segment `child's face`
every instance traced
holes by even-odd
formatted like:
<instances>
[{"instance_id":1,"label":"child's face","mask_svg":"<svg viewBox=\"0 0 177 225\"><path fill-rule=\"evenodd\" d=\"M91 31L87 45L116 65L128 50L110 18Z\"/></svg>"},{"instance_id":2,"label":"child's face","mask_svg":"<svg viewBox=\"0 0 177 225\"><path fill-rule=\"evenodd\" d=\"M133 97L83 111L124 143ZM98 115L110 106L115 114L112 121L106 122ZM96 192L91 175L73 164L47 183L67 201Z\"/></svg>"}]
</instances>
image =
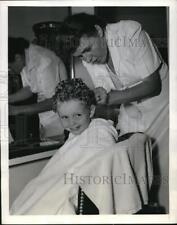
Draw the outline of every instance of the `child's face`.
<instances>
[{"instance_id":1,"label":"child's face","mask_svg":"<svg viewBox=\"0 0 177 225\"><path fill-rule=\"evenodd\" d=\"M61 122L64 128L65 129L74 134L77 135L81 134L89 125L92 116L93 116L95 108L94 106L91 106L91 108L88 108L82 101L78 100L68 100L70 101L62 102L61 104L61 102L57 104L57 111L61 119Z\"/></svg>"}]
</instances>

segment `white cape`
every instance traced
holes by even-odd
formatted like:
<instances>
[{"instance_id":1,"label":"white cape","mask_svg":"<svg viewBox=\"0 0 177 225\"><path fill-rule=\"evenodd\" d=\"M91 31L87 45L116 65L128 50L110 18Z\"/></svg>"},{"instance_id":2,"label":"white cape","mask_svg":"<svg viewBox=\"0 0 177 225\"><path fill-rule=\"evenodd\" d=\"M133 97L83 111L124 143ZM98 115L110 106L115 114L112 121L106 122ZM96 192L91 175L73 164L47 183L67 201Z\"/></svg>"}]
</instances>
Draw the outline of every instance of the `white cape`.
<instances>
[{"instance_id":1,"label":"white cape","mask_svg":"<svg viewBox=\"0 0 177 225\"><path fill-rule=\"evenodd\" d=\"M99 210L99 214L106 214L135 213L142 208L142 205L148 203L148 194L152 181L151 147L147 138L144 134L136 134L127 140L117 143L117 132L108 121L101 119L94 119L90 124L89 128L80 135L75 136L71 135L64 145L55 154L37 177L28 184L14 203L11 209L11 214L44 214L48 215L65 214L75 214L77 206L78 188L80 186L89 198L92 200Z\"/></svg>"}]
</instances>

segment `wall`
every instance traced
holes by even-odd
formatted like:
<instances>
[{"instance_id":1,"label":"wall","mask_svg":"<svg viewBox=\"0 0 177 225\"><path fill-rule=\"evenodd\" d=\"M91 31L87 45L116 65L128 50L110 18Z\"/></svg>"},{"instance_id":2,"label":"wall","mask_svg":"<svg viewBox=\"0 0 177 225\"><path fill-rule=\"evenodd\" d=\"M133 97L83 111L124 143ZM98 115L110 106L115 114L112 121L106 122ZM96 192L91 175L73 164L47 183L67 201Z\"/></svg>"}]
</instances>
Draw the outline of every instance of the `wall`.
<instances>
[{"instance_id":1,"label":"wall","mask_svg":"<svg viewBox=\"0 0 177 225\"><path fill-rule=\"evenodd\" d=\"M9 35L17 37L21 36L29 40L33 40L34 36L32 29L33 24L40 22L49 21L62 21L69 13L69 7L9 7L8 12Z\"/></svg>"}]
</instances>

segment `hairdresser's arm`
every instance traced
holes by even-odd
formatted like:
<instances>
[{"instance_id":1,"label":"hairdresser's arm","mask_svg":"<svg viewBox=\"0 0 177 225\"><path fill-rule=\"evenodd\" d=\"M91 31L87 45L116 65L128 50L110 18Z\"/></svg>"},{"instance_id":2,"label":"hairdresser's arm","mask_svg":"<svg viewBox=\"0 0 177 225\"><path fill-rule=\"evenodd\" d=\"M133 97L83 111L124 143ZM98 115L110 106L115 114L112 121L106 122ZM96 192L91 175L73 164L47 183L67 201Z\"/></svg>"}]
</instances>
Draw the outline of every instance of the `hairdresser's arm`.
<instances>
[{"instance_id":1,"label":"hairdresser's arm","mask_svg":"<svg viewBox=\"0 0 177 225\"><path fill-rule=\"evenodd\" d=\"M135 86L128 88L124 90L113 90L106 96L108 97L103 96L99 102L98 100L98 104L103 104L107 103L109 105L118 105L135 101L138 101L147 98L156 96L160 94L161 90L161 80L158 71L155 71L155 72L146 78L140 83Z\"/></svg>"},{"instance_id":2,"label":"hairdresser's arm","mask_svg":"<svg viewBox=\"0 0 177 225\"><path fill-rule=\"evenodd\" d=\"M14 103L22 101L27 99L31 97L32 97L33 93L31 92L30 87L26 86L28 87L25 87L16 92L16 93L9 95L9 103Z\"/></svg>"},{"instance_id":3,"label":"hairdresser's arm","mask_svg":"<svg viewBox=\"0 0 177 225\"><path fill-rule=\"evenodd\" d=\"M160 76L158 72L155 72L145 79L144 78L143 82L133 87L120 91L111 91L109 94L108 100L108 104L111 105L133 102L134 101L138 101L147 98L156 96L160 94L161 90L161 81Z\"/></svg>"},{"instance_id":4,"label":"hairdresser's arm","mask_svg":"<svg viewBox=\"0 0 177 225\"><path fill-rule=\"evenodd\" d=\"M38 103L26 105L15 106L9 105L9 115L17 115L21 114L30 115L39 113L52 110L52 99L47 99Z\"/></svg>"}]
</instances>

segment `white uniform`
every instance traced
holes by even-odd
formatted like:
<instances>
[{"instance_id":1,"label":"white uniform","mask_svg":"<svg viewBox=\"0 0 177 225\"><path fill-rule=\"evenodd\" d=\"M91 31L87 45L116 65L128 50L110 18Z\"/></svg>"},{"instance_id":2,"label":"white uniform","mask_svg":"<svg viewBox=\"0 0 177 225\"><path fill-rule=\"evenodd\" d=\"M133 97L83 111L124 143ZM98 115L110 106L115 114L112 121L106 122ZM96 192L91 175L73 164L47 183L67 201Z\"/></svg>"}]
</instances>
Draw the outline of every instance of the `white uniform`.
<instances>
[{"instance_id":1,"label":"white uniform","mask_svg":"<svg viewBox=\"0 0 177 225\"><path fill-rule=\"evenodd\" d=\"M122 105L120 109L118 128L121 132L121 134L138 131L142 132L146 132L152 136L156 135L157 128L168 114L169 93L168 86L168 70L167 66L163 61L157 49L153 44L146 32L142 30L141 26L138 22L132 21L121 21L117 23L107 25L105 34L106 34L107 43L116 74L113 73L106 64L99 65L97 64L91 64L83 62L89 73L96 88L97 87L104 87L108 92L111 90L123 90L139 83L145 78L152 74L160 65L162 62L162 66L160 70L160 74L162 82L162 90L160 95L142 100L138 102L134 102Z\"/></svg>"},{"instance_id":2,"label":"white uniform","mask_svg":"<svg viewBox=\"0 0 177 225\"><path fill-rule=\"evenodd\" d=\"M37 101L40 102L47 99L51 98L55 92L55 88L60 80L59 77L59 73L60 59L51 51L45 48L32 44L31 44L29 48L25 51L26 61L26 65L22 71L21 74L23 86L29 86L32 92L38 95ZM41 128L41 134L42 138L63 134L63 128L61 125L60 120L57 114L52 111L46 111L48 112L39 113L39 116Z\"/></svg>"}]
</instances>

